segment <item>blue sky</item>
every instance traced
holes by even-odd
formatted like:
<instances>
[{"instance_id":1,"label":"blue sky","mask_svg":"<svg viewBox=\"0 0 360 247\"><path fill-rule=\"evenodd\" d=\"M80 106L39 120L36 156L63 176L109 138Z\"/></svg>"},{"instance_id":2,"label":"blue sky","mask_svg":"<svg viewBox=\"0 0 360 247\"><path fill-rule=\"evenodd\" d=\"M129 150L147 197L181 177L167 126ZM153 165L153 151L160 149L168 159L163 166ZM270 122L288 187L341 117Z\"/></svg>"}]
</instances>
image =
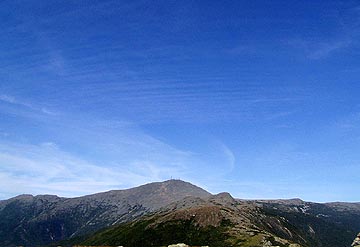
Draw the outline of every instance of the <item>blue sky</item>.
<instances>
[{"instance_id":1,"label":"blue sky","mask_svg":"<svg viewBox=\"0 0 360 247\"><path fill-rule=\"evenodd\" d=\"M315 201L360 201L358 194L360 167L360 5L358 1L97 1L31 1L5 0L0 3L0 164L0 200L24 193L75 196L113 189L123 189L149 182L177 178L192 182L214 193L226 191L239 198L299 198Z\"/></svg>"}]
</instances>

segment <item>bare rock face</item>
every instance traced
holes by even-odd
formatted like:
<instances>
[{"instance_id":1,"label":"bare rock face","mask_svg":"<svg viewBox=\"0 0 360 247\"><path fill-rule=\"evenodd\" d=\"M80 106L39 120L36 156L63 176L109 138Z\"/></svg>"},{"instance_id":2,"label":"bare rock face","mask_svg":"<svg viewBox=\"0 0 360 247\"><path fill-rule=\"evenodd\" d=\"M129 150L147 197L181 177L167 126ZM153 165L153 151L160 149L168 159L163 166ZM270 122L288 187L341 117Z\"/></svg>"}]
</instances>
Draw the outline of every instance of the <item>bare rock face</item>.
<instances>
[{"instance_id":1,"label":"bare rock face","mask_svg":"<svg viewBox=\"0 0 360 247\"><path fill-rule=\"evenodd\" d=\"M360 247L360 232L355 239L351 246L354 247Z\"/></svg>"}]
</instances>

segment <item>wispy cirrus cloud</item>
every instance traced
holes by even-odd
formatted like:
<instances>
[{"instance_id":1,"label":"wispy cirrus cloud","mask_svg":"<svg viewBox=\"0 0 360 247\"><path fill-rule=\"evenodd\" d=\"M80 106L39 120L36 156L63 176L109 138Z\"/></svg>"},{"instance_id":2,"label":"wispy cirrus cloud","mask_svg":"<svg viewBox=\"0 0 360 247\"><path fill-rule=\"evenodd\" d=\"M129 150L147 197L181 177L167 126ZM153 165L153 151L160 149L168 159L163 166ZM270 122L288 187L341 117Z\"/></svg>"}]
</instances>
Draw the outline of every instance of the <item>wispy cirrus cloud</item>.
<instances>
[{"instance_id":1,"label":"wispy cirrus cloud","mask_svg":"<svg viewBox=\"0 0 360 247\"><path fill-rule=\"evenodd\" d=\"M316 60L320 59L325 58L336 52L351 46L352 42L351 40L338 40L340 41L327 42L315 44L310 44L306 45L306 49L308 58Z\"/></svg>"},{"instance_id":2,"label":"wispy cirrus cloud","mask_svg":"<svg viewBox=\"0 0 360 247\"><path fill-rule=\"evenodd\" d=\"M353 6L353 3L341 4L342 11L334 11L335 14L328 16L329 20L329 27L323 27L325 31L319 31L316 33L309 32L302 37L288 40L289 45L302 51L307 58L313 60L319 60L328 58L337 53L343 52L349 49L353 49L358 45L359 41L360 15L359 6Z\"/></svg>"},{"instance_id":3,"label":"wispy cirrus cloud","mask_svg":"<svg viewBox=\"0 0 360 247\"><path fill-rule=\"evenodd\" d=\"M7 112L11 112L13 114L24 115L31 116L32 114L37 115L42 114L52 116L59 114L49 109L48 108L48 107L43 106L19 99L18 98L11 95L5 94L1 94L0 97L0 105L1 107L1 103L11 106L10 108L2 109Z\"/></svg>"},{"instance_id":4,"label":"wispy cirrus cloud","mask_svg":"<svg viewBox=\"0 0 360 247\"><path fill-rule=\"evenodd\" d=\"M324 59L332 55L345 49L350 47L353 43L353 41L349 38L345 38L343 39L333 40L329 41L319 40L318 41L314 40L295 40L289 41L290 45L299 49L301 49L307 58L313 60L317 60Z\"/></svg>"},{"instance_id":5,"label":"wispy cirrus cloud","mask_svg":"<svg viewBox=\"0 0 360 247\"><path fill-rule=\"evenodd\" d=\"M1 94L0 97L0 101L10 104L22 106L33 109L33 106L31 104L20 101L14 97L6 94Z\"/></svg>"}]
</instances>

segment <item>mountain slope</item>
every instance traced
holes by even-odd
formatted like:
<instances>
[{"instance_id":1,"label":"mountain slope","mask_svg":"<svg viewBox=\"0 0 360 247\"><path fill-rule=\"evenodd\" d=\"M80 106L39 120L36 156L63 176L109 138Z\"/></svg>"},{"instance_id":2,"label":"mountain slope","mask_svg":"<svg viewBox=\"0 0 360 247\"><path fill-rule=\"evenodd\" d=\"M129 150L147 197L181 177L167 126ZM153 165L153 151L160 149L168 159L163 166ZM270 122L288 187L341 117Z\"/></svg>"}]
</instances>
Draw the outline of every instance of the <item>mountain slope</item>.
<instances>
[{"instance_id":1,"label":"mountain slope","mask_svg":"<svg viewBox=\"0 0 360 247\"><path fill-rule=\"evenodd\" d=\"M160 183L153 183L126 190L117 190L86 196L75 198L62 198L55 196L38 196L24 195L0 202L0 246L6 247L19 245L34 246L42 245L95 231L108 226L120 223L134 220L148 213L153 212L170 203L181 199L187 196L193 196L203 198L210 196L209 193L202 189L189 183L178 180L171 180Z\"/></svg>"},{"instance_id":2,"label":"mountain slope","mask_svg":"<svg viewBox=\"0 0 360 247\"><path fill-rule=\"evenodd\" d=\"M172 203L153 214L132 222L108 228L90 236L86 240L71 242L84 245L123 245L128 247L143 246L166 246L172 243L184 242L193 246L207 245L216 247L227 246L240 246L255 247L270 246L293 247L299 246L318 247L349 247L359 227L360 211L357 204L341 204L341 207L333 204L323 204L304 202L300 200L254 201L237 200L233 198L226 192L206 198L187 197L177 202Z\"/></svg>"},{"instance_id":3,"label":"mountain slope","mask_svg":"<svg viewBox=\"0 0 360 247\"><path fill-rule=\"evenodd\" d=\"M277 201L258 201L257 204L262 207L263 211L267 214L272 215L276 215L286 219L288 223L295 227L297 232L306 240L310 246L326 246L343 247L350 246L352 240L360 228L360 203L327 203L323 204L319 203L306 202L299 200L279 200Z\"/></svg>"},{"instance_id":4,"label":"mountain slope","mask_svg":"<svg viewBox=\"0 0 360 247\"><path fill-rule=\"evenodd\" d=\"M234 199L227 193L222 193L206 199L188 197L176 203L173 203L160 211L150 216L146 216L133 222L115 226L92 235L84 241L80 242L72 242L83 245L102 245L135 247L140 246L144 247L151 246L167 246L172 243L184 242L192 246L202 246L204 245L218 247L241 246L273 246L292 247L301 246L294 243L294 241L281 238L270 232L265 230L265 225L273 223L272 228L276 228L279 231L286 231L286 225L280 223L276 224L277 220L277 216L267 216L262 223L257 221L257 217L262 216L261 209L255 206L251 203L241 202ZM293 232L292 238L296 239L296 232ZM299 235L297 239L302 239Z\"/></svg>"}]
</instances>

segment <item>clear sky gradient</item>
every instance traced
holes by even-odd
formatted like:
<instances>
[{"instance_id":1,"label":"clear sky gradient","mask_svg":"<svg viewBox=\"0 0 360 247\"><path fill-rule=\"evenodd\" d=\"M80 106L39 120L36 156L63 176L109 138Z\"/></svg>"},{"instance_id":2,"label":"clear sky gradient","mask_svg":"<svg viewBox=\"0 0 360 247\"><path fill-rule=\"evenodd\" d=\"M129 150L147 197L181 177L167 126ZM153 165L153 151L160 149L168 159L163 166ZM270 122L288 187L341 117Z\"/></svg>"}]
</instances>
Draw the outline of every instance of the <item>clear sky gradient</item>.
<instances>
[{"instance_id":1,"label":"clear sky gradient","mask_svg":"<svg viewBox=\"0 0 360 247\"><path fill-rule=\"evenodd\" d=\"M149 182L177 178L194 183L214 193L226 191L239 198L299 198L315 201L359 201L360 143L360 6L358 1L177 1L120 1L4 0L0 5L0 200L24 193L75 196L113 189L123 189Z\"/></svg>"}]
</instances>

